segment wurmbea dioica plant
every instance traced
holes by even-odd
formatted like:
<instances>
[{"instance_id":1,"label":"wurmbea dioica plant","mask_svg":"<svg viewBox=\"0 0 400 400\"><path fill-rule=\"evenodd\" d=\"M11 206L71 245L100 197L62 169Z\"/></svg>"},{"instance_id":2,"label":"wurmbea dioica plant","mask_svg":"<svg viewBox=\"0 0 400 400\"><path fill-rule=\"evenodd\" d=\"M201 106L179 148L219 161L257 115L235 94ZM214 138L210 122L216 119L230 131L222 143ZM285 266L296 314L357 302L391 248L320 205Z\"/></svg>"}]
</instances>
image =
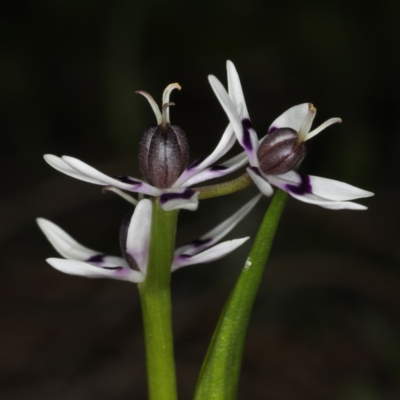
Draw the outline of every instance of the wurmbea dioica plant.
<instances>
[{"instance_id":1,"label":"wurmbea dioica plant","mask_svg":"<svg viewBox=\"0 0 400 400\"><path fill-rule=\"evenodd\" d=\"M310 132L316 110L309 102L293 107L272 122L266 136L259 140L250 120L238 75L233 64L228 61L228 93L214 75L209 77L211 85L230 121L217 146L211 154L190 164L189 144L184 131L179 127L170 123L169 109L173 104L169 100L172 91L181 87L176 83L169 85L164 91L161 110L148 92L139 91L148 101L157 119L157 125L145 131L139 143L139 165L145 180L124 176L110 177L74 157L45 155L45 160L56 169L72 177L91 183L104 186L104 190L111 190L132 204L136 209L122 220L119 236L122 256L111 256L82 246L58 226L42 217L37 220L40 228L55 249L64 258L50 258L46 261L57 270L73 275L124 280L138 284L143 314L147 362L149 396L151 400L177 400L172 334L170 290L170 275L172 271L189 265L212 262L230 253L250 238L248 237L220 242L252 209L259 199L260 195L249 201L234 214L198 239L175 249L175 239L178 211L182 209L197 210L199 199L226 195L245 188L254 182L262 194L269 196L274 193L271 184L279 188L268 208L236 284L223 310L203 364L194 396L196 400L221 399L235 399L237 390L244 339L251 310L279 221L287 199L287 193L302 201L332 209L366 209L366 207L349 201L373 194L341 182L299 173L297 169L306 154L305 142L333 123L341 122L339 118L332 118ZM246 165L246 172L239 178L207 186L191 187L211 179L224 177ZM216 164L233 146L237 140L243 148L243 152L220 164ZM140 200L133 197L125 192L137 192Z\"/></svg>"}]
</instances>

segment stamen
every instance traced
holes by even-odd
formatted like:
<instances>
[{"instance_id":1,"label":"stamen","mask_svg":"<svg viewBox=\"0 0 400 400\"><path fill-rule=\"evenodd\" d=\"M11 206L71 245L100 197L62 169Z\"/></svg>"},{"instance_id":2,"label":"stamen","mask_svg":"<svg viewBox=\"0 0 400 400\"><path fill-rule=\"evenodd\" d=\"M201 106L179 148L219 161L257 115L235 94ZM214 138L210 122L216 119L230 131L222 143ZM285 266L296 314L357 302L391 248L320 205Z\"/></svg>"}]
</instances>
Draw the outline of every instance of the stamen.
<instances>
[{"instance_id":1,"label":"stamen","mask_svg":"<svg viewBox=\"0 0 400 400\"><path fill-rule=\"evenodd\" d=\"M162 104L163 106L169 102L171 92L176 89L181 90L181 86L177 83L173 83L169 85L168 85L164 91L163 93L162 100ZM166 112L166 119L167 123L170 123L169 114L169 110L167 107Z\"/></svg>"},{"instance_id":2,"label":"stamen","mask_svg":"<svg viewBox=\"0 0 400 400\"><path fill-rule=\"evenodd\" d=\"M306 141L310 139L325 129L329 126L336 123L342 123L342 120L339 118L331 118L312 131L307 134L305 140L303 141Z\"/></svg>"},{"instance_id":3,"label":"stamen","mask_svg":"<svg viewBox=\"0 0 400 400\"><path fill-rule=\"evenodd\" d=\"M137 93L145 97L148 101L155 115L157 120L157 124L160 125L162 122L162 115L160 110L157 104L152 96L148 93L144 91L137 91L134 93Z\"/></svg>"},{"instance_id":4,"label":"stamen","mask_svg":"<svg viewBox=\"0 0 400 400\"><path fill-rule=\"evenodd\" d=\"M162 109L162 121L160 125L164 129L170 124L169 117L169 113L168 111L170 106L174 106L176 104L172 102L167 103L163 104Z\"/></svg>"},{"instance_id":5,"label":"stamen","mask_svg":"<svg viewBox=\"0 0 400 400\"><path fill-rule=\"evenodd\" d=\"M308 133L309 133L311 126L316 114L316 109L310 102L309 106L309 110L305 119L303 123L298 132L298 142L297 146L301 145L306 139Z\"/></svg>"}]
</instances>

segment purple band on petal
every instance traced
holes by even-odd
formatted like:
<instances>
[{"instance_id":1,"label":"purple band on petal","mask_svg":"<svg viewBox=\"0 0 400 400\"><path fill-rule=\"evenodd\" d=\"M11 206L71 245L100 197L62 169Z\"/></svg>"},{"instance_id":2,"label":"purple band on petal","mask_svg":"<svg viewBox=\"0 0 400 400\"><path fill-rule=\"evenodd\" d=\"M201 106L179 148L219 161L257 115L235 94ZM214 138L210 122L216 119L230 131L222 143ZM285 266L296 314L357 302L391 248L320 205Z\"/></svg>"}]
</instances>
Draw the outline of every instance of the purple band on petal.
<instances>
[{"instance_id":1,"label":"purple band on petal","mask_svg":"<svg viewBox=\"0 0 400 400\"><path fill-rule=\"evenodd\" d=\"M181 193L164 193L160 196L160 200L161 204L164 204L169 201L177 199L181 199L188 200L195 194L195 190L190 189L186 189Z\"/></svg>"},{"instance_id":2,"label":"purple band on petal","mask_svg":"<svg viewBox=\"0 0 400 400\"><path fill-rule=\"evenodd\" d=\"M187 169L188 170L190 170L196 167L204 161L206 157L202 157L198 159L191 164Z\"/></svg>"},{"instance_id":3,"label":"purple band on petal","mask_svg":"<svg viewBox=\"0 0 400 400\"><path fill-rule=\"evenodd\" d=\"M103 268L101 269L112 270L117 270L115 271L121 270L125 270L127 269L121 266L105 266L100 268Z\"/></svg>"},{"instance_id":4,"label":"purple band on petal","mask_svg":"<svg viewBox=\"0 0 400 400\"><path fill-rule=\"evenodd\" d=\"M291 185L289 184L285 185L286 189L290 192L297 195L304 195L308 193L312 193L312 188L311 183L310 176L305 174L299 174L301 178L301 182L297 185Z\"/></svg>"},{"instance_id":5,"label":"purple band on petal","mask_svg":"<svg viewBox=\"0 0 400 400\"><path fill-rule=\"evenodd\" d=\"M261 173L258 167L249 167L249 169L250 169L259 176L264 179L265 179Z\"/></svg>"},{"instance_id":6,"label":"purple band on petal","mask_svg":"<svg viewBox=\"0 0 400 400\"><path fill-rule=\"evenodd\" d=\"M271 126L268 131L268 133L271 133L278 129L277 127L273 126Z\"/></svg>"},{"instance_id":7,"label":"purple band on petal","mask_svg":"<svg viewBox=\"0 0 400 400\"><path fill-rule=\"evenodd\" d=\"M210 167L210 171L217 171L226 170L228 167L221 165L218 165Z\"/></svg>"},{"instance_id":8,"label":"purple band on petal","mask_svg":"<svg viewBox=\"0 0 400 400\"><path fill-rule=\"evenodd\" d=\"M90 257L86 260L86 262L91 263L100 263L104 262L104 258L105 256L101 254L97 254Z\"/></svg>"},{"instance_id":9,"label":"purple band on petal","mask_svg":"<svg viewBox=\"0 0 400 400\"><path fill-rule=\"evenodd\" d=\"M247 150L252 150L253 148L251 141L251 136L249 130L253 128L251 121L247 118L246 118L242 120L243 134L243 144Z\"/></svg>"},{"instance_id":10,"label":"purple band on petal","mask_svg":"<svg viewBox=\"0 0 400 400\"><path fill-rule=\"evenodd\" d=\"M117 176L114 178L124 183L135 185L139 185L139 186L143 183L134 180L130 178L127 176Z\"/></svg>"},{"instance_id":11,"label":"purple band on petal","mask_svg":"<svg viewBox=\"0 0 400 400\"><path fill-rule=\"evenodd\" d=\"M209 238L205 239L199 239L195 240L189 244L195 247L199 247L209 243L212 241L212 238Z\"/></svg>"},{"instance_id":12,"label":"purple band on petal","mask_svg":"<svg viewBox=\"0 0 400 400\"><path fill-rule=\"evenodd\" d=\"M186 254L182 254L177 258L186 259L190 258L193 256L191 255Z\"/></svg>"}]
</instances>

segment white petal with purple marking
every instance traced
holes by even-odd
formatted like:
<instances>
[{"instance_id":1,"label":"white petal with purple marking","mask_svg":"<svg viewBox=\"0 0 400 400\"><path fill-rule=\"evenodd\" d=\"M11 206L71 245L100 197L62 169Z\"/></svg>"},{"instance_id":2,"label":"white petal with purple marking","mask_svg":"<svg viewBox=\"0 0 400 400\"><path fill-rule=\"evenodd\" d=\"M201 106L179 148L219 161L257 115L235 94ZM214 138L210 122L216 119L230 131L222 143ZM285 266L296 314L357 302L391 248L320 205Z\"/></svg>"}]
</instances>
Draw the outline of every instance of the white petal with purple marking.
<instances>
[{"instance_id":1,"label":"white petal with purple marking","mask_svg":"<svg viewBox=\"0 0 400 400\"><path fill-rule=\"evenodd\" d=\"M126 251L135 261L139 269L145 274L147 268L149 251L150 238L152 215L152 202L148 199L142 199L137 205L133 214L128 228L126 244Z\"/></svg>"},{"instance_id":2,"label":"white petal with purple marking","mask_svg":"<svg viewBox=\"0 0 400 400\"><path fill-rule=\"evenodd\" d=\"M58 226L50 221L42 218L38 218L37 222L40 228L57 252L65 258L80 261L85 261L91 257L102 255L101 253L83 246L80 244ZM119 262L127 265L123 258L118 257Z\"/></svg>"},{"instance_id":3,"label":"white petal with purple marking","mask_svg":"<svg viewBox=\"0 0 400 400\"><path fill-rule=\"evenodd\" d=\"M163 210L168 211L179 209L196 210L198 207L198 200L199 192L192 189L186 188L178 189L172 191L164 192L160 197L160 203Z\"/></svg>"},{"instance_id":4,"label":"white petal with purple marking","mask_svg":"<svg viewBox=\"0 0 400 400\"><path fill-rule=\"evenodd\" d=\"M372 196L373 193L360 189L348 184L330 179L307 175L300 174L294 171L291 171L283 175L267 176L271 183L287 192L293 197L304 202L317 205L330 209L344 209L363 210L367 207L352 202L346 201Z\"/></svg>"},{"instance_id":5,"label":"white petal with purple marking","mask_svg":"<svg viewBox=\"0 0 400 400\"><path fill-rule=\"evenodd\" d=\"M137 283L144 281L144 276L141 272L132 270L130 268L123 266L116 266L112 265L104 267L97 267L85 262L73 260L68 260L56 258L50 258L45 260L54 268L62 272L72 275L94 278L110 278L129 281Z\"/></svg>"},{"instance_id":6,"label":"white petal with purple marking","mask_svg":"<svg viewBox=\"0 0 400 400\"><path fill-rule=\"evenodd\" d=\"M242 167L248 163L248 158L246 153L242 152L236 156L226 161L221 164L215 166L209 167L202 171L197 174L190 179L183 185L184 187L193 185L208 180L219 178L227 175L237 170Z\"/></svg>"},{"instance_id":7,"label":"white petal with purple marking","mask_svg":"<svg viewBox=\"0 0 400 400\"><path fill-rule=\"evenodd\" d=\"M217 161L222 157L232 148L235 143L236 139L232 128L230 123L225 130L223 135L220 141L214 151L210 155L200 162L196 162L189 166L172 186L172 187L191 186L187 182L193 177L200 173L212 164ZM196 183L203 181L198 179L197 179Z\"/></svg>"},{"instance_id":8,"label":"white petal with purple marking","mask_svg":"<svg viewBox=\"0 0 400 400\"><path fill-rule=\"evenodd\" d=\"M152 196L158 196L161 192L160 190L152 186L141 180L127 176L122 177L118 179L110 177L106 175L78 159L68 156L63 156L62 158L69 166L83 175L92 179L96 181L101 185L109 185L114 186L121 189L133 192L138 192Z\"/></svg>"},{"instance_id":9,"label":"white petal with purple marking","mask_svg":"<svg viewBox=\"0 0 400 400\"><path fill-rule=\"evenodd\" d=\"M212 246L224 237L244 218L248 215L248 214L254 207L261 197L261 195L257 195L242 207L230 217L207 233L198 239L193 242L183 246L179 248L175 251L175 257L179 256L179 255L184 253L191 256L200 252Z\"/></svg>"},{"instance_id":10,"label":"white petal with purple marking","mask_svg":"<svg viewBox=\"0 0 400 400\"><path fill-rule=\"evenodd\" d=\"M209 82L216 96L228 117L239 143L248 154L250 165L258 165L258 162L256 154L256 150L258 145L258 141L254 131L248 118L242 119L239 115L237 109L239 105L233 104L231 99L223 86L215 76L209 75Z\"/></svg>"},{"instance_id":11,"label":"white petal with purple marking","mask_svg":"<svg viewBox=\"0 0 400 400\"><path fill-rule=\"evenodd\" d=\"M273 193L273 189L269 182L263 175L259 168L255 167L250 167L246 169L246 170L250 177L258 188L262 194L263 194L268 197L272 195Z\"/></svg>"},{"instance_id":12,"label":"white petal with purple marking","mask_svg":"<svg viewBox=\"0 0 400 400\"><path fill-rule=\"evenodd\" d=\"M245 238L237 239L232 240L221 243L211 248L200 253L196 254L192 256L183 254L180 255L175 258L172 267L172 271L182 267L196 264L205 263L211 262L221 258L233 251L240 246L250 238L245 236Z\"/></svg>"}]
</instances>

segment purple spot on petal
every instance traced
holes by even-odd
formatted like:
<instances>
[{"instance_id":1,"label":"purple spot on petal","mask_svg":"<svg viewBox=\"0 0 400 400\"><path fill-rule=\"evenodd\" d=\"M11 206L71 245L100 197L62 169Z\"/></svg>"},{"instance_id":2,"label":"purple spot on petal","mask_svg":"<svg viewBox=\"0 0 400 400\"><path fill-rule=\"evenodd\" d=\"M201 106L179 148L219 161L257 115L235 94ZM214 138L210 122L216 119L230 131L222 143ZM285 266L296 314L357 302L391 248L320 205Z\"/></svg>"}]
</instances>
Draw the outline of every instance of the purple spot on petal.
<instances>
[{"instance_id":1,"label":"purple spot on petal","mask_svg":"<svg viewBox=\"0 0 400 400\"><path fill-rule=\"evenodd\" d=\"M249 167L249 169L250 169L259 176L264 179L265 179L261 173L259 169L260 168L254 167Z\"/></svg>"},{"instance_id":2,"label":"purple spot on petal","mask_svg":"<svg viewBox=\"0 0 400 400\"><path fill-rule=\"evenodd\" d=\"M205 157L202 157L200 158L195 161L187 168L188 170L192 169L196 167L204 161Z\"/></svg>"},{"instance_id":3,"label":"purple spot on petal","mask_svg":"<svg viewBox=\"0 0 400 400\"><path fill-rule=\"evenodd\" d=\"M308 175L304 174L299 174L301 178L301 182L297 185L292 185L288 184L286 185L286 189L290 192L297 195L304 195L308 193L312 193L312 189L310 177Z\"/></svg>"},{"instance_id":4,"label":"purple spot on petal","mask_svg":"<svg viewBox=\"0 0 400 400\"><path fill-rule=\"evenodd\" d=\"M169 201L179 199L185 200L189 200L195 193L195 191L191 189L185 189L184 192L180 193L175 193L173 192L169 193L165 193L160 196L160 200L161 204L164 204Z\"/></svg>"},{"instance_id":5,"label":"purple spot on petal","mask_svg":"<svg viewBox=\"0 0 400 400\"><path fill-rule=\"evenodd\" d=\"M190 255L186 254L182 254L178 256L180 257L179 258L185 259L193 257Z\"/></svg>"},{"instance_id":6,"label":"purple spot on petal","mask_svg":"<svg viewBox=\"0 0 400 400\"><path fill-rule=\"evenodd\" d=\"M243 134L243 146L248 150L252 150L253 148L251 141L251 136L249 130L253 128L251 121L247 118L246 118L242 120Z\"/></svg>"},{"instance_id":7,"label":"purple spot on petal","mask_svg":"<svg viewBox=\"0 0 400 400\"><path fill-rule=\"evenodd\" d=\"M91 263L91 262L96 263L101 263L105 260L104 259L105 256L101 254L97 254L90 257L86 260L86 262Z\"/></svg>"},{"instance_id":8,"label":"purple spot on petal","mask_svg":"<svg viewBox=\"0 0 400 400\"><path fill-rule=\"evenodd\" d=\"M121 266L105 266L100 268L103 268L101 269L112 270L125 270L125 268Z\"/></svg>"},{"instance_id":9,"label":"purple spot on petal","mask_svg":"<svg viewBox=\"0 0 400 400\"><path fill-rule=\"evenodd\" d=\"M277 127L273 126L271 126L268 131L268 133L271 133L278 129Z\"/></svg>"},{"instance_id":10,"label":"purple spot on petal","mask_svg":"<svg viewBox=\"0 0 400 400\"><path fill-rule=\"evenodd\" d=\"M195 247L200 247L211 242L213 240L210 238L206 239L199 239L195 240L190 244L193 245Z\"/></svg>"},{"instance_id":11,"label":"purple spot on petal","mask_svg":"<svg viewBox=\"0 0 400 400\"><path fill-rule=\"evenodd\" d=\"M215 171L226 170L228 167L221 165L217 165L212 167L211 166L210 171Z\"/></svg>"},{"instance_id":12,"label":"purple spot on petal","mask_svg":"<svg viewBox=\"0 0 400 400\"><path fill-rule=\"evenodd\" d=\"M117 176L114 178L124 183L135 185L141 185L141 182L136 181L131 178L127 176Z\"/></svg>"}]
</instances>

